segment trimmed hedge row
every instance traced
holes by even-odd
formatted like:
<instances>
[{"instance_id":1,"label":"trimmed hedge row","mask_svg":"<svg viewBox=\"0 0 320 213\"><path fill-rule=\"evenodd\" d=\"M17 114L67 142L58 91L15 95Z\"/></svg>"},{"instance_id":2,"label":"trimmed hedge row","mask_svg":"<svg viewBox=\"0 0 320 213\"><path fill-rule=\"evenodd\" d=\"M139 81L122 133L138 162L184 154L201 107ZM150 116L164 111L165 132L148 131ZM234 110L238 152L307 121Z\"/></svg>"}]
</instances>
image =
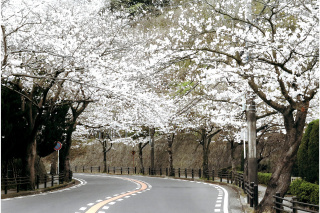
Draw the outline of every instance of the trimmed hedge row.
<instances>
[{"instance_id":1,"label":"trimmed hedge row","mask_svg":"<svg viewBox=\"0 0 320 213\"><path fill-rule=\"evenodd\" d=\"M313 204L319 204L319 185L310 183L301 179L300 179L293 181L290 186L288 193L297 196L298 200L301 202Z\"/></svg>"},{"instance_id":2,"label":"trimmed hedge row","mask_svg":"<svg viewBox=\"0 0 320 213\"><path fill-rule=\"evenodd\" d=\"M269 181L271 177L272 173L260 173L259 171L258 176L258 183L261 184L268 185Z\"/></svg>"}]
</instances>

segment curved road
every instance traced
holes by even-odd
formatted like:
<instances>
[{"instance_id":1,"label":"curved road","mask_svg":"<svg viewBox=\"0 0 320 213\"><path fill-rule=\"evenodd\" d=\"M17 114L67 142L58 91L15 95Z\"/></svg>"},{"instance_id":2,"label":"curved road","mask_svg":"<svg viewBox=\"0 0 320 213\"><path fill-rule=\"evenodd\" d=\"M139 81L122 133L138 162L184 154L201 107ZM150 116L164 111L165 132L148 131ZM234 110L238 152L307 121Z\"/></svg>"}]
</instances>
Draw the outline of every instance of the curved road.
<instances>
[{"instance_id":1,"label":"curved road","mask_svg":"<svg viewBox=\"0 0 320 213\"><path fill-rule=\"evenodd\" d=\"M1 205L2 213L67 213L159 213L192 213L221 212L228 213L228 192L222 187L217 185L194 181L186 181L177 179L136 176L121 176L101 174L88 174L76 173L73 177L79 180L81 184L67 189L35 195L2 200Z\"/></svg>"}]
</instances>

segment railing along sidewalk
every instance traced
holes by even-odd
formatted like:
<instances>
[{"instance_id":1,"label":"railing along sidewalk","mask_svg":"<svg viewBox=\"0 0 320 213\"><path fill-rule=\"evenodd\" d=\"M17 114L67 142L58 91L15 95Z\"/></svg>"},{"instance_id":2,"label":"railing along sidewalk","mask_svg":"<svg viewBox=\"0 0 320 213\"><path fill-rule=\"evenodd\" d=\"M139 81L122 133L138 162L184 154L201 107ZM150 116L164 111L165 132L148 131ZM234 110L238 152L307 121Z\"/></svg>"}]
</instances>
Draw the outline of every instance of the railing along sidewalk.
<instances>
[{"instance_id":1,"label":"railing along sidewalk","mask_svg":"<svg viewBox=\"0 0 320 213\"><path fill-rule=\"evenodd\" d=\"M318 213L319 211L319 205L310 204L301 202L298 202L296 197L292 197L292 199L291 200L284 198L280 196L280 193L275 193L277 194L272 197L276 198L274 200L274 204L273 209L275 209L276 213L280 213L284 212L291 213L297 213L299 209L299 211L301 211L313 213ZM288 204L283 203L283 201L287 201ZM303 206L306 208L301 208L301 206Z\"/></svg>"},{"instance_id":2,"label":"railing along sidewalk","mask_svg":"<svg viewBox=\"0 0 320 213\"><path fill-rule=\"evenodd\" d=\"M29 177L18 177L20 176L13 178L2 178L1 181L1 185L4 189L4 194L8 194L8 190L11 189L17 189L15 190L18 194L21 190L22 186L25 186L31 183ZM55 183L59 184L63 184L65 176L62 172L61 174L57 175L45 175L41 178L38 174L36 177L35 184L36 189L41 189L40 184L43 184L43 188L53 187ZM73 180L72 179L72 171L70 171L69 176L69 181Z\"/></svg>"}]
</instances>

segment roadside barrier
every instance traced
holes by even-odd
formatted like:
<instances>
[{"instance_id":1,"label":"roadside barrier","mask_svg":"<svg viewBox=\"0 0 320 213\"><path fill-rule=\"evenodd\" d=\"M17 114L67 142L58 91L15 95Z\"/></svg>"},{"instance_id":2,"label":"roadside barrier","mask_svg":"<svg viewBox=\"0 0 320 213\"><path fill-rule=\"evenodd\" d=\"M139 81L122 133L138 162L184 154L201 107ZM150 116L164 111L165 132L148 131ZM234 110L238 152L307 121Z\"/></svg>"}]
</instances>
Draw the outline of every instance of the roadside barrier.
<instances>
[{"instance_id":1,"label":"roadside barrier","mask_svg":"<svg viewBox=\"0 0 320 213\"><path fill-rule=\"evenodd\" d=\"M30 181L29 177L21 177L17 176L19 177L9 178L2 178L1 181L1 186L3 190L4 188L4 194L8 194L8 190L13 189L18 193L23 190L28 188L29 183L30 185ZM63 184L65 178L65 174L60 174L58 175L45 175L41 178L38 174L36 177L35 184L36 189L44 188L52 187L56 184ZM69 176L69 181L73 180L72 179L72 171L70 171Z\"/></svg>"},{"instance_id":2,"label":"roadside barrier","mask_svg":"<svg viewBox=\"0 0 320 213\"><path fill-rule=\"evenodd\" d=\"M242 189L247 196L247 202L251 207L256 208L258 204L258 184L253 182L246 181L243 174L238 172L234 172L226 171L221 170L217 172L214 170L210 170L204 171L200 169L176 168L142 168L138 169L135 167L107 167L107 174L138 174L154 176L169 176L188 179L193 179L198 178L200 179L216 181L215 177L219 179L217 181L230 183L235 185ZM282 199L279 195L275 195L274 209L275 209L277 213L283 212L294 213L298 210L313 213L320 212L313 209L319 209L319 206L315 205L298 202L295 197L293 200L287 200L283 198ZM92 167L88 167L84 166L80 167L75 166L75 172L101 172L101 166ZM289 205L283 204L282 201L284 200L292 204ZM286 207L292 210L292 211L285 210L283 207ZM304 208L300 207L303 206Z\"/></svg>"},{"instance_id":3,"label":"roadside barrier","mask_svg":"<svg viewBox=\"0 0 320 213\"><path fill-rule=\"evenodd\" d=\"M258 204L258 185L254 183L250 183L244 180L243 174L239 173L235 173L227 171L222 171L215 172L215 170L210 170L204 171L201 169L175 168L169 169L171 168L142 168L138 169L135 167L107 167L106 173L111 174L118 174L122 175L127 174L138 174L154 176L164 176L162 175L175 177L188 179L188 178L192 179L199 178L206 180L210 180L215 181L216 176L218 179L218 181L222 182L226 180L226 182L239 186L244 192L247 196L247 203L250 204L250 207L256 207ZM90 173L96 172L101 173L101 166L83 166L79 167L75 166L74 169L75 172L92 172Z\"/></svg>"},{"instance_id":4,"label":"roadside barrier","mask_svg":"<svg viewBox=\"0 0 320 213\"><path fill-rule=\"evenodd\" d=\"M273 209L275 209L276 213L280 213L284 212L289 213L297 213L299 209L300 212L301 211L313 213L318 213L319 211L319 205L310 204L297 201L297 197L292 197L292 199L286 199L280 196L280 193L275 193L277 194L273 196L274 198L274 204Z\"/></svg>"}]
</instances>

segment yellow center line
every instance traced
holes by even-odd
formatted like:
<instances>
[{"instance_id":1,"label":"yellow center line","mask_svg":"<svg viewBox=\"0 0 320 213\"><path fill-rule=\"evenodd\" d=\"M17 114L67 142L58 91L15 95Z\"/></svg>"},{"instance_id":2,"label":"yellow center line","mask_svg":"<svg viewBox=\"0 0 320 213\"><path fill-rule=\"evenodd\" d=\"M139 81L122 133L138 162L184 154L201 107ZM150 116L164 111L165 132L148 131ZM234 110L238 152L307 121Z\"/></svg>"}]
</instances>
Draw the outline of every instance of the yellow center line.
<instances>
[{"instance_id":1,"label":"yellow center line","mask_svg":"<svg viewBox=\"0 0 320 213\"><path fill-rule=\"evenodd\" d=\"M86 213L95 213L101 208L105 205L111 202L119 199L126 196L131 195L140 191L142 191L148 188L147 184L144 183L140 181L132 179L126 178L122 178L122 179L134 182L140 184L141 188L137 189L137 190L126 193L109 199L103 201L96 204L86 211Z\"/></svg>"}]
</instances>

